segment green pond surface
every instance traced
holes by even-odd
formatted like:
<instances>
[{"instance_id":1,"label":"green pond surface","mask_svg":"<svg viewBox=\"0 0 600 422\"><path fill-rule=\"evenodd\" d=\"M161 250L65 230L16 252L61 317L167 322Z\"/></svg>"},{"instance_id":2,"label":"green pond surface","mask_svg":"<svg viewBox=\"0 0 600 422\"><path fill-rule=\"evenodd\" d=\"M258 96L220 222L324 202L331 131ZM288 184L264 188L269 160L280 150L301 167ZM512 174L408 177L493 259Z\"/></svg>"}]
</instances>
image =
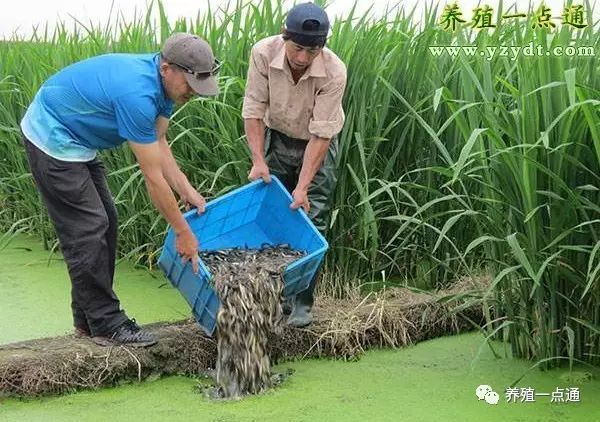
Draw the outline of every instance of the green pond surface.
<instances>
[{"instance_id":1,"label":"green pond surface","mask_svg":"<svg viewBox=\"0 0 600 422\"><path fill-rule=\"evenodd\" d=\"M472 333L427 341L401 350L370 350L358 361L309 360L283 363L275 367L275 371L283 372L290 368L296 371L283 385L264 394L237 401L211 402L198 392L199 380L186 377L170 377L93 391L85 391L63 396L30 400L0 399L0 421L242 421L496 421L600 421L600 372L580 367L575 374L565 369L543 372L536 369L528 371L532 363L510 358L506 345L494 343L493 347L501 357L496 359L480 334ZM38 241L19 236L0 252L0 343L64 334L71 331L68 276L64 264L57 254L49 260L48 252L42 250ZM190 315L187 305L159 274L136 269L126 263L118 266L115 284L123 307L142 324L162 320L176 320ZM523 375L513 387L535 389L535 402L508 402L504 390ZM579 388L579 401L552 403L549 394L559 388ZM475 391L480 384L490 385L501 398L496 406L477 399Z\"/></svg>"}]
</instances>

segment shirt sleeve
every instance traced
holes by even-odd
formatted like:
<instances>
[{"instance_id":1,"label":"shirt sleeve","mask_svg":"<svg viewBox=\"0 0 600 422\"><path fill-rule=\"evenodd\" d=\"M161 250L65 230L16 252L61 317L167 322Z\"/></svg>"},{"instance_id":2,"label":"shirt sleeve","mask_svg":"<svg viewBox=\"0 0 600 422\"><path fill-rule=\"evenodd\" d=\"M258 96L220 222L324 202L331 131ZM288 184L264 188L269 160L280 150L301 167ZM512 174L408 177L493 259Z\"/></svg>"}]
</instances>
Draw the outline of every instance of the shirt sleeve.
<instances>
[{"instance_id":1,"label":"shirt sleeve","mask_svg":"<svg viewBox=\"0 0 600 422\"><path fill-rule=\"evenodd\" d=\"M168 118L170 118L173 112L173 104L172 102L168 102L160 109L158 114L161 116Z\"/></svg>"},{"instance_id":2,"label":"shirt sleeve","mask_svg":"<svg viewBox=\"0 0 600 422\"><path fill-rule=\"evenodd\" d=\"M309 131L312 135L324 138L330 139L341 131L345 120L345 116L342 106L342 100L346 84L346 74L345 70L335 77L318 91L315 100L312 117L309 122Z\"/></svg>"},{"instance_id":3,"label":"shirt sleeve","mask_svg":"<svg viewBox=\"0 0 600 422\"><path fill-rule=\"evenodd\" d=\"M242 110L242 116L244 119L251 118L260 119L264 118L269 102L268 71L265 64L259 54L255 46L251 53L244 98Z\"/></svg>"},{"instance_id":4,"label":"shirt sleeve","mask_svg":"<svg viewBox=\"0 0 600 422\"><path fill-rule=\"evenodd\" d=\"M157 135L155 125L158 114L157 107L151 97L127 94L116 98L113 102L119 136L131 141L141 143L151 143L157 141Z\"/></svg>"}]
</instances>

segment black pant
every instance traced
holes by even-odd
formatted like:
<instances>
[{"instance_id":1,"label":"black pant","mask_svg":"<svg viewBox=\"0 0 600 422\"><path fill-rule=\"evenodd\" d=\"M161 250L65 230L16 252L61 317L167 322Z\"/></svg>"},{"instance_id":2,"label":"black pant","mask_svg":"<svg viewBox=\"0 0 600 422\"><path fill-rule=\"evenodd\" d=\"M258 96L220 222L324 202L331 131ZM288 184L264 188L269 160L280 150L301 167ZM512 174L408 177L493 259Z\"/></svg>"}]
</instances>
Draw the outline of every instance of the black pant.
<instances>
[{"instance_id":1,"label":"black pant","mask_svg":"<svg viewBox=\"0 0 600 422\"><path fill-rule=\"evenodd\" d=\"M92 335L106 335L127 320L127 316L120 308L120 303L112 287L114 278L118 225L116 209L107 184L103 164L98 158L87 162L67 162L53 158L40 150L28 140L24 139L28 159L33 177L56 230L63 255L67 265L72 285L72 310L75 327L89 328Z\"/></svg>"}]
</instances>

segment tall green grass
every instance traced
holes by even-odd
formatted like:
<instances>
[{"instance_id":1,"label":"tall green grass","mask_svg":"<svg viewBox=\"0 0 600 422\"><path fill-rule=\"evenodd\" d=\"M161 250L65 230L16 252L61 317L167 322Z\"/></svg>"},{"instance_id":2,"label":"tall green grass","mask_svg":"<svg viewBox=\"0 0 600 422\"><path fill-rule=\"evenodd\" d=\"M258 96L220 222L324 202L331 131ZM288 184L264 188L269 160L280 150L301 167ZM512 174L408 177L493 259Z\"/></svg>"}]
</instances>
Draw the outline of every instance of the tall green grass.
<instances>
[{"instance_id":1,"label":"tall green grass","mask_svg":"<svg viewBox=\"0 0 600 422\"><path fill-rule=\"evenodd\" d=\"M532 29L529 21L501 21L494 30L446 32L438 25L439 9L430 5L422 27L416 26L411 11L397 10L380 19L351 15L334 23L329 45L348 66L348 82L344 103L347 119L341 137L338 188L335 193L327 268L341 292L346 284L382 278L406 280L421 287L435 287L467 274L493 273L493 286L481 301L492 306L485 332L510 341L514 354L537 359L547 367L563 360L599 363L600 305L599 175L600 137L599 25L591 21L586 29L574 31L564 24L552 32ZM268 0L257 4L232 3L229 11L193 17L170 25L161 3L154 3L160 16L156 22L149 12L133 22L113 21L103 27L64 24L55 31L40 30L32 39L0 42L0 227L39 233L52 248L55 238L30 179L19 138L18 122L39 85L52 73L74 61L105 52L154 52L172 30L195 32L207 38L225 65L220 78L222 92L217 99L199 99L177 111L169 133L175 155L194 185L208 196L216 196L245 182L249 165L240 112L249 52L254 41L278 32L285 15L279 0ZM153 266L166 226L150 203L137 165L126 148L103 153L120 216L121 256ZM490 61L477 57L432 57L427 47L454 43L484 46L509 45L524 46L531 42L546 46L594 46L596 57L495 57Z\"/></svg>"}]
</instances>

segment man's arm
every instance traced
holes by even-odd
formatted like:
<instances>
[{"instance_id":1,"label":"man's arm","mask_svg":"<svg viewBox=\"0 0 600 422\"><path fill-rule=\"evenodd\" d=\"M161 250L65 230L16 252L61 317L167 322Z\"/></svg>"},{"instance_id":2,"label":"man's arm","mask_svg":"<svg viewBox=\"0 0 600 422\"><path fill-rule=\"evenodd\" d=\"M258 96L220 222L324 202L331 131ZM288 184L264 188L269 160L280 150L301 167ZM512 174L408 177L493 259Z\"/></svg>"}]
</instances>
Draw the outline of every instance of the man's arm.
<instances>
[{"instance_id":1,"label":"man's arm","mask_svg":"<svg viewBox=\"0 0 600 422\"><path fill-rule=\"evenodd\" d=\"M193 187L186 176L180 169L172 153L166 137L169 121L166 117L159 116L156 125L158 137L158 142L160 150L162 172L170 187L174 189L185 203L197 207L199 213L204 212L205 206L205 199Z\"/></svg>"},{"instance_id":2,"label":"man's arm","mask_svg":"<svg viewBox=\"0 0 600 422\"><path fill-rule=\"evenodd\" d=\"M314 177L325 159L331 140L342 128L344 120L344 115L341 103L345 88L346 80L345 68L339 74L323 87L316 95L312 118L309 124L309 130L312 135L305 150L302 166L297 185L292 194L294 200L290 207L294 209L301 207L308 213L310 207L307 192Z\"/></svg>"},{"instance_id":3,"label":"man's arm","mask_svg":"<svg viewBox=\"0 0 600 422\"><path fill-rule=\"evenodd\" d=\"M252 167L248 177L249 180L255 180L262 177L265 182L270 183L271 180L268 167L265 160L264 149L264 137L265 125L262 119L246 118L244 122L245 131L252 158Z\"/></svg>"},{"instance_id":4,"label":"man's arm","mask_svg":"<svg viewBox=\"0 0 600 422\"><path fill-rule=\"evenodd\" d=\"M265 125L263 121L269 102L268 73L263 59L255 46L252 50L250 56L246 87L242 111L242 116L244 120L245 133L252 156L252 167L248 176L249 180L255 180L262 177L264 181L268 183L271 181L268 167L265 161L264 150L264 137Z\"/></svg>"},{"instance_id":5,"label":"man's arm","mask_svg":"<svg viewBox=\"0 0 600 422\"><path fill-rule=\"evenodd\" d=\"M307 194L308 188L326 156L332 138L341 131L344 121L344 115L342 107L342 101L346 84L346 67L340 64L335 76L319 90L315 98L312 118L309 123L309 130L311 137L305 150L302 166L297 185L292 195L294 200L290 207L294 209L301 207L308 213L310 206Z\"/></svg>"},{"instance_id":6,"label":"man's arm","mask_svg":"<svg viewBox=\"0 0 600 422\"><path fill-rule=\"evenodd\" d=\"M178 253L182 255L184 262L191 259L194 271L198 273L198 242L186 221L179 210L175 197L163 173L161 161L161 149L158 142L146 144L138 143L129 141L129 144L136 157L144 177L148 192L154 204L167 221L172 227L176 235L176 246Z\"/></svg>"},{"instance_id":7,"label":"man's arm","mask_svg":"<svg viewBox=\"0 0 600 422\"><path fill-rule=\"evenodd\" d=\"M324 161L332 139L323 138L312 136L307 145L304 154L302 167L299 176L297 185L292 194L294 200L290 207L294 209L301 207L308 213L310 209L310 204L308 200L308 189L314 177Z\"/></svg>"}]
</instances>

